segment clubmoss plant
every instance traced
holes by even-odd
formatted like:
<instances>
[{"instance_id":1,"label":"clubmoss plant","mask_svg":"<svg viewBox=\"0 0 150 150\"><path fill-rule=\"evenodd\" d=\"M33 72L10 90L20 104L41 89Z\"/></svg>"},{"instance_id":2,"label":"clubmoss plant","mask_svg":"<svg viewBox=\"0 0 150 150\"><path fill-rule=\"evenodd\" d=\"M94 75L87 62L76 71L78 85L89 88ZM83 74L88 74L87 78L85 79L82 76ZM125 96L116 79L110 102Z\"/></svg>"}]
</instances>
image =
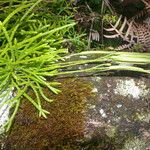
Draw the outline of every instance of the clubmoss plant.
<instances>
[{"instance_id":1,"label":"clubmoss plant","mask_svg":"<svg viewBox=\"0 0 150 150\"><path fill-rule=\"evenodd\" d=\"M40 97L49 102L53 101L44 95L43 90L43 86L48 88L55 93L59 93L59 90L53 87L59 83L53 82L47 82L46 76L51 77L57 74L59 66L60 65L55 62L61 59L61 54L67 53L67 49L64 49L60 46L63 41L62 36L66 32L75 24L74 22L58 27L49 25L45 19L40 20L36 19L35 21L32 11L42 0L39 0L34 3L25 3L21 4L2 21L0 21L0 32L1 30L0 39L1 43L0 46L1 50L0 51L0 89L1 97L5 100L0 104L0 108L6 104L13 108L13 111L8 122L6 124L6 131L8 131L11 125L17 111L21 102L22 97L26 98L36 107L39 112L39 116L42 116L46 118L46 116L49 112L43 109L41 105ZM36 96L36 99L32 99L28 94L29 89L33 90ZM19 16L14 25L12 22L13 18L17 15ZM12 90L14 94L13 98L8 98ZM18 15L21 11L22 16Z\"/></svg>"}]
</instances>

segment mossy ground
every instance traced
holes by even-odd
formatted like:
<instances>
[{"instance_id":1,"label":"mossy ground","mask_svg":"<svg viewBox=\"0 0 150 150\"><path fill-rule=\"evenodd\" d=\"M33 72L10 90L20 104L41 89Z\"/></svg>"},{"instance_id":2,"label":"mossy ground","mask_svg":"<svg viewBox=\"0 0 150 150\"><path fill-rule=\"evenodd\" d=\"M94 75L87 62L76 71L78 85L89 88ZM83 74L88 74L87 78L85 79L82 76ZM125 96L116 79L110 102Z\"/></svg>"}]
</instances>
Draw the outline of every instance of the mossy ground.
<instances>
[{"instance_id":1,"label":"mossy ground","mask_svg":"<svg viewBox=\"0 0 150 150\"><path fill-rule=\"evenodd\" d=\"M57 95L53 93L47 89L45 89L45 94L50 98L55 100L51 103L47 103L49 102L42 101L42 106L50 112L47 119L39 118L36 109L25 99L23 99L22 104L16 116L15 121L11 130L9 133L5 143L6 147L5 149L10 150L57 150L55 149L65 150L76 149L75 146L76 145L75 141L83 138L84 134L85 116L85 112L84 114L86 99L87 97L92 96L91 89L91 85L85 82L78 79L66 79L61 81L60 87L61 93ZM32 98L36 97L31 92Z\"/></svg>"}]
</instances>

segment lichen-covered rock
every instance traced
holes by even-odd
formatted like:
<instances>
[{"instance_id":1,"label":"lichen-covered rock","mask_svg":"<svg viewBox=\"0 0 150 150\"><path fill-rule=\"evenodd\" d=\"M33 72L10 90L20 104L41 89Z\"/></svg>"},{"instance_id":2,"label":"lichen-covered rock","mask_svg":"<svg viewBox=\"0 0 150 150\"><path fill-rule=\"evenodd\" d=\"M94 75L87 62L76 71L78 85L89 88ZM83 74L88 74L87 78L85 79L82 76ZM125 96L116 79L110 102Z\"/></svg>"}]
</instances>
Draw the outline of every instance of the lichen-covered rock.
<instances>
[{"instance_id":1,"label":"lichen-covered rock","mask_svg":"<svg viewBox=\"0 0 150 150\"><path fill-rule=\"evenodd\" d=\"M149 101L150 95L149 78L141 78L119 77L91 77L90 79L94 85L93 92L97 93L96 99L89 101L87 114L86 131L86 137L92 141L93 137L97 142L99 147L100 148L96 150L103 149L122 149L127 146L128 141L132 141L134 144L135 138L140 141L141 141L142 145L145 144L143 147L150 149L149 141L150 143L150 112L149 114L150 106ZM100 145L103 140L105 148ZM139 145L133 144L138 147L134 149L138 149Z\"/></svg>"},{"instance_id":2,"label":"lichen-covered rock","mask_svg":"<svg viewBox=\"0 0 150 150\"><path fill-rule=\"evenodd\" d=\"M75 150L129 150L127 149L143 150L150 149L150 111L149 96L150 90L149 79L143 77L139 78L123 77L104 77L96 76L94 77L70 78L66 78L59 80L61 84L59 88L63 91L60 94L56 95L45 89L45 94L55 100L51 104L43 102L43 107L50 112L50 114L47 119L39 118L35 109L28 103L24 101L23 102L14 122L12 129L6 138L4 149L7 150ZM34 96L31 91L31 95Z\"/></svg>"}]
</instances>

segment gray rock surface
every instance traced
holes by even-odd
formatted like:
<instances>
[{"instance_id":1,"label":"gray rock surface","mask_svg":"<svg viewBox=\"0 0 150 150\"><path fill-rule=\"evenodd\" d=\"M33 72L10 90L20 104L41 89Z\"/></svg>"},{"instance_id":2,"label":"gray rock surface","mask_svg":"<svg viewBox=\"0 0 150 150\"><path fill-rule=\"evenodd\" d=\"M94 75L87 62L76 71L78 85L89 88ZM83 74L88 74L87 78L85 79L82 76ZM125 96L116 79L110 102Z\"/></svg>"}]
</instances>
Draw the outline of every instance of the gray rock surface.
<instances>
[{"instance_id":1,"label":"gray rock surface","mask_svg":"<svg viewBox=\"0 0 150 150\"><path fill-rule=\"evenodd\" d=\"M89 141L93 139L101 142L103 138L107 138L104 140L114 140L114 143L111 143L112 145L122 144L122 149L127 149L143 150L150 149L150 100L150 80L146 78L116 77L95 77L91 77L85 78L94 84L93 92L96 93L96 99L88 100L87 119L85 133L86 140L89 139ZM108 149L112 149L108 145ZM114 149L118 149L115 147L114 145Z\"/></svg>"}]
</instances>

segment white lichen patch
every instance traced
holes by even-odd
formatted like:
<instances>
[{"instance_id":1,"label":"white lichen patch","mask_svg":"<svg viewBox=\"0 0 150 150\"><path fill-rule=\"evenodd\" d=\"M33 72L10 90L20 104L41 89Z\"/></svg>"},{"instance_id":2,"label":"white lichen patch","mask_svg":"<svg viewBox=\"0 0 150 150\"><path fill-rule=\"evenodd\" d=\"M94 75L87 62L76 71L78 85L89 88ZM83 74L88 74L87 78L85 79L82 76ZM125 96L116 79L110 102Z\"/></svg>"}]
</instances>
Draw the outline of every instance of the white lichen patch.
<instances>
[{"instance_id":1,"label":"white lichen patch","mask_svg":"<svg viewBox=\"0 0 150 150\"><path fill-rule=\"evenodd\" d=\"M88 109L95 109L96 107L96 105L88 104L87 105Z\"/></svg>"},{"instance_id":2,"label":"white lichen patch","mask_svg":"<svg viewBox=\"0 0 150 150\"><path fill-rule=\"evenodd\" d=\"M82 56L78 56L83 59L87 59L87 56L83 55L80 55Z\"/></svg>"},{"instance_id":3,"label":"white lichen patch","mask_svg":"<svg viewBox=\"0 0 150 150\"><path fill-rule=\"evenodd\" d=\"M9 118L9 111L10 107L6 104L4 104L0 109L0 133L1 135L4 131L4 127L3 127L6 122ZM12 92L11 92L7 94L7 91L5 91L1 94L6 96L4 97L0 97L0 105L2 105L2 104L5 100L10 98L11 100L12 96Z\"/></svg>"},{"instance_id":4,"label":"white lichen patch","mask_svg":"<svg viewBox=\"0 0 150 150\"><path fill-rule=\"evenodd\" d=\"M136 81L133 79L129 79L127 80L117 80L117 84L115 90L114 88L114 93L117 94L124 96L132 96L132 98L136 99L140 99L138 98L148 95L149 92L150 94L150 89L146 89L146 86L144 82L142 81Z\"/></svg>"},{"instance_id":5,"label":"white lichen patch","mask_svg":"<svg viewBox=\"0 0 150 150\"><path fill-rule=\"evenodd\" d=\"M116 107L118 108L120 108L124 105L120 104L117 104Z\"/></svg>"},{"instance_id":6,"label":"white lichen patch","mask_svg":"<svg viewBox=\"0 0 150 150\"><path fill-rule=\"evenodd\" d=\"M97 120L92 120L90 119L87 123L94 126L95 127L102 127L103 125L103 123Z\"/></svg>"},{"instance_id":7,"label":"white lichen patch","mask_svg":"<svg viewBox=\"0 0 150 150\"><path fill-rule=\"evenodd\" d=\"M107 118L107 116L105 112L104 113L104 109L100 109L99 111L101 115L103 118Z\"/></svg>"},{"instance_id":8,"label":"white lichen patch","mask_svg":"<svg viewBox=\"0 0 150 150\"><path fill-rule=\"evenodd\" d=\"M1 135L4 131L4 126L3 128L4 123L8 120L9 112L9 107L6 105L4 106L0 109L0 133ZM0 104L1 104L1 103L0 102Z\"/></svg>"},{"instance_id":9,"label":"white lichen patch","mask_svg":"<svg viewBox=\"0 0 150 150\"><path fill-rule=\"evenodd\" d=\"M98 90L95 86L92 90L93 93L97 93L98 91Z\"/></svg>"}]
</instances>

